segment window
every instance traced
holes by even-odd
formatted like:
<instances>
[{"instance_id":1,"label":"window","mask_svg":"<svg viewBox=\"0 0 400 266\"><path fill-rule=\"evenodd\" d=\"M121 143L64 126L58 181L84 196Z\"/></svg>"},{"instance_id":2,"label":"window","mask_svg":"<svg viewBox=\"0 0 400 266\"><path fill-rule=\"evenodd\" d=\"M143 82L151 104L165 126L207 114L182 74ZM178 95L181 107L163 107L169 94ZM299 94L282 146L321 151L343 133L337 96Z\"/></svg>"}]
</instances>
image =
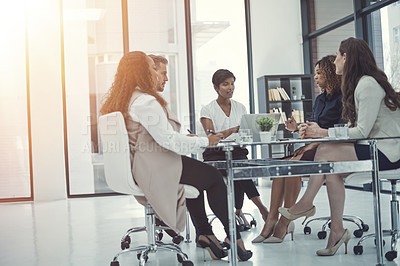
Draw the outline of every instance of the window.
<instances>
[{"instance_id":1,"label":"window","mask_svg":"<svg viewBox=\"0 0 400 266\"><path fill-rule=\"evenodd\" d=\"M247 63L247 50L245 21L244 2L237 0L221 0L217 1L209 0L202 0L198 1L192 0L191 5L192 32L194 71L195 113L199 114L202 106L217 98L211 79L215 71L222 68L230 70L236 76L235 89L233 99L245 105L249 113L249 97ZM199 126L199 117L196 117L196 122Z\"/></svg>"},{"instance_id":2,"label":"window","mask_svg":"<svg viewBox=\"0 0 400 266\"><path fill-rule=\"evenodd\" d=\"M121 2L110 0L105 1L97 0L83 1L63 1L64 15L64 35L66 99L69 179L70 195L88 194L110 192L105 182L103 168L98 155L99 149L98 145L97 120L103 97L111 85L120 59L123 55Z\"/></svg>"},{"instance_id":3,"label":"window","mask_svg":"<svg viewBox=\"0 0 400 266\"><path fill-rule=\"evenodd\" d=\"M164 56L168 61L167 69L169 81L166 84L164 91L162 95L168 103L169 107L178 117L184 127L189 127L189 114L186 57L186 45L183 1L169 0L154 0L148 1L132 0L128 0L129 38L130 50L140 50L150 54L154 54Z\"/></svg>"},{"instance_id":4,"label":"window","mask_svg":"<svg viewBox=\"0 0 400 266\"><path fill-rule=\"evenodd\" d=\"M353 1L345 0L338 0L334 1L328 0L310 0L311 3L313 3L315 11L315 29L319 29L324 27L344 17L353 13Z\"/></svg>"},{"instance_id":5,"label":"window","mask_svg":"<svg viewBox=\"0 0 400 266\"><path fill-rule=\"evenodd\" d=\"M25 38L25 25L24 10L18 2L10 1L0 3L0 56L1 60L0 65L0 143L1 147L0 152L0 200L4 199L31 198L31 184L29 154L28 129L27 92L26 67Z\"/></svg>"},{"instance_id":6,"label":"window","mask_svg":"<svg viewBox=\"0 0 400 266\"><path fill-rule=\"evenodd\" d=\"M397 15L400 14L400 5L396 5L395 3L372 13L373 17L379 17L380 26L379 30L381 33L381 37L378 35L374 35L374 47L379 46L379 42L381 42L381 52L376 56L378 62L381 61L383 70L387 75L390 83L391 83L395 90L400 91L400 17Z\"/></svg>"}]
</instances>

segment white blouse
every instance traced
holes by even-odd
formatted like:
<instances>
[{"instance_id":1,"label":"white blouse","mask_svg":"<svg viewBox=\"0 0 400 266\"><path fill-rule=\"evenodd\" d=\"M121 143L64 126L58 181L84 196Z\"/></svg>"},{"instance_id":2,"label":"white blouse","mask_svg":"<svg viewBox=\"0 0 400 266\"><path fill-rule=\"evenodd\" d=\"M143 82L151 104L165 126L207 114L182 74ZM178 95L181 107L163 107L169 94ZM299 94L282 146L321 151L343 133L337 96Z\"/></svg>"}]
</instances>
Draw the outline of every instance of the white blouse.
<instances>
[{"instance_id":1,"label":"white blouse","mask_svg":"<svg viewBox=\"0 0 400 266\"><path fill-rule=\"evenodd\" d=\"M140 123L149 133L157 143L161 146L178 154L183 155L200 152L204 149L201 148L209 145L209 141L207 137L190 137L175 131L174 130L169 122L166 114L163 108L154 96L146 94L142 94L131 104L129 112L133 120L134 121Z\"/></svg>"},{"instance_id":2,"label":"white blouse","mask_svg":"<svg viewBox=\"0 0 400 266\"><path fill-rule=\"evenodd\" d=\"M200 118L207 118L213 121L214 128L215 132L220 132L233 127L239 126L242 116L247 113L246 109L244 105L234 100L231 100L231 111L229 117L224 113L222 109L219 105L215 99L208 104L202 108L200 114ZM236 138L237 133L233 133L230 138Z\"/></svg>"}]
</instances>

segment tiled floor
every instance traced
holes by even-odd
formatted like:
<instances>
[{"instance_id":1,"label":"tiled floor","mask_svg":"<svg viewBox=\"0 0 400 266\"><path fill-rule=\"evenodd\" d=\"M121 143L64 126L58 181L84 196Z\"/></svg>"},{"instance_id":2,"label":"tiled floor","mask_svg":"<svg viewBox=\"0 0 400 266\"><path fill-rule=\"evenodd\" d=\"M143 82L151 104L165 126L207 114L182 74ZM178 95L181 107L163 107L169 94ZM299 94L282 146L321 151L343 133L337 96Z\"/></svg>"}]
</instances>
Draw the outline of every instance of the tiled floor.
<instances>
[{"instance_id":1,"label":"tiled floor","mask_svg":"<svg viewBox=\"0 0 400 266\"><path fill-rule=\"evenodd\" d=\"M112 197L72 199L48 202L22 203L6 203L0 204L0 266L59 266L63 265L90 266L110 265L111 260L120 247L119 241L122 235L129 227L142 225L144 221L143 216L143 208L131 196L116 196ZM258 235L261 225L261 218L254 205L246 199L244 210L255 214L259 226L242 234L248 249L254 252L253 258L247 262L240 262L239 265L282 265L376 265L376 256L373 239L364 243L364 255L353 255L353 247L358 240L353 237L349 242L349 253L345 255L343 246L334 257L319 257L314 254L316 250L324 247L326 240L319 240L316 235L322 223L316 222L311 224L312 235L304 235L300 219L296 223L294 241L290 241L289 236L280 244L251 244L251 240ZM367 192L348 190L345 212L351 214L361 216L373 231L373 221L372 194ZM203 261L203 250L195 247L195 243L181 243L182 249L196 265L228 265L227 261L212 261L208 253L205 254L206 262ZM156 254L151 254L147 265L158 265L162 266L177 265L176 256L168 252L160 252ZM329 214L326 192L324 186L315 200L318 216ZM382 195L383 227L388 228L390 224L389 207L389 195ZM139 265L136 256L120 256L120 266ZM270 187L259 187L263 201L269 204ZM142 243L146 239L144 233L139 233L133 237L133 245ZM224 238L223 231L218 222L214 222L214 228L218 238ZM395 265L400 264L400 260L396 259L393 263L385 260L385 265ZM356 229L355 225L347 223L346 226L352 231ZM165 240L171 239L166 235Z\"/></svg>"}]
</instances>

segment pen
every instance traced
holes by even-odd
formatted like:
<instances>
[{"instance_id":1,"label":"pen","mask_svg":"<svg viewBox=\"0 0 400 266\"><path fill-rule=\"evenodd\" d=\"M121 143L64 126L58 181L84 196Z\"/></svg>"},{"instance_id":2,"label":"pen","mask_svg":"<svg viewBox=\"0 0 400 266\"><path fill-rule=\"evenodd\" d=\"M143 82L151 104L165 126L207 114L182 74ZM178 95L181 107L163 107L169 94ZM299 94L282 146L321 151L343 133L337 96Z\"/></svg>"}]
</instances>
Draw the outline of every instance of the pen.
<instances>
[{"instance_id":1,"label":"pen","mask_svg":"<svg viewBox=\"0 0 400 266\"><path fill-rule=\"evenodd\" d=\"M190 133L188 134L193 134L193 132L189 129L186 130Z\"/></svg>"}]
</instances>

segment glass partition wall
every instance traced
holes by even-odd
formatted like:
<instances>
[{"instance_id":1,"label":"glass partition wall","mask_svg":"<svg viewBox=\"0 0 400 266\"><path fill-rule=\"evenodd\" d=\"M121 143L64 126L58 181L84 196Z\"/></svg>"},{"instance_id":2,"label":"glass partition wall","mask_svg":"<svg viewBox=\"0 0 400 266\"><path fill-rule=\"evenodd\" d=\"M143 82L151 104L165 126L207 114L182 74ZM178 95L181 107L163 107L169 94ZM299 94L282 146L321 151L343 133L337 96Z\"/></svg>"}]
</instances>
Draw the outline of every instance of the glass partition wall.
<instances>
[{"instance_id":1,"label":"glass partition wall","mask_svg":"<svg viewBox=\"0 0 400 266\"><path fill-rule=\"evenodd\" d=\"M191 0L191 19L193 51L194 91L197 133L202 133L202 128L199 120L199 116L201 108L217 98L217 94L214 89L212 82L212 76L217 69L229 69L236 77L233 99L245 105L249 113L249 92L247 51L246 34L245 11L244 1L238 0L221 0L217 1L209 0Z\"/></svg>"},{"instance_id":2,"label":"glass partition wall","mask_svg":"<svg viewBox=\"0 0 400 266\"><path fill-rule=\"evenodd\" d=\"M24 10L17 1L3 1L0 5L0 37L1 35L0 47L0 129L0 201L8 201L29 200L33 200L32 187L32 181L30 159L30 143L29 145L30 134L28 109L29 83L27 79L27 73L26 34L25 15Z\"/></svg>"},{"instance_id":3,"label":"glass partition wall","mask_svg":"<svg viewBox=\"0 0 400 266\"><path fill-rule=\"evenodd\" d=\"M97 126L97 120L103 97L112 83L118 63L123 54L121 1L79 0L63 1L64 21L63 20L64 40L65 76L67 136L68 150L68 183L70 196L77 195L111 192L105 183L103 167L101 160Z\"/></svg>"},{"instance_id":4,"label":"glass partition wall","mask_svg":"<svg viewBox=\"0 0 400 266\"><path fill-rule=\"evenodd\" d=\"M66 95L69 178L69 197L111 193L105 182L101 151L97 130L97 120L104 95L111 85L118 63L124 52L124 44L128 43L128 51L138 50L164 56L169 60L167 68L169 80L166 85L163 95L172 111L177 114L182 124L182 133L190 126L190 121L188 78L185 25L185 4L190 4L192 11L192 19L191 24L193 45L195 92L194 98L196 99L195 113L199 114L201 106L216 98L211 81L211 74L219 68L227 68L234 72L237 78L237 88L236 99L248 107L248 90L246 42L244 10L244 2L239 0L232 1L224 0L210 14L209 1L150 0L152 1L128 0L122 1L127 5L121 5L121 1L105 0L76 0L63 2L64 16L65 81ZM127 24L123 26L123 13L127 14ZM230 12L224 11L229 4ZM126 41L123 36L128 36Z\"/></svg>"}]
</instances>

